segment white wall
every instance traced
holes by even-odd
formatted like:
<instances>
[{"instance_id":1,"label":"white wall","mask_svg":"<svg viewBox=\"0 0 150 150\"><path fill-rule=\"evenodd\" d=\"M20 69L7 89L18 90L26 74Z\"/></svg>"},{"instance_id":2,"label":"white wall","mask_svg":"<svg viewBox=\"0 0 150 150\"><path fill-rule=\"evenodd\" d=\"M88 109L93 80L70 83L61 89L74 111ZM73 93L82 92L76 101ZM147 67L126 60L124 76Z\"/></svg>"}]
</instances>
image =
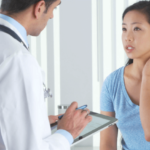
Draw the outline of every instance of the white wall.
<instances>
[{"instance_id":1,"label":"white wall","mask_svg":"<svg viewBox=\"0 0 150 150\"><path fill-rule=\"evenodd\" d=\"M92 110L92 26L91 21L92 23L92 19L91 10L92 12L91 4L91 0L72 0L74 1L66 0L62 0L62 4L60 8L60 60L61 68L60 66L61 72L61 103L64 104L69 104L74 101L78 102L79 106L87 104L89 109ZM92 146L92 138L89 138L89 139L78 145L82 146L85 145Z\"/></svg>"}]
</instances>

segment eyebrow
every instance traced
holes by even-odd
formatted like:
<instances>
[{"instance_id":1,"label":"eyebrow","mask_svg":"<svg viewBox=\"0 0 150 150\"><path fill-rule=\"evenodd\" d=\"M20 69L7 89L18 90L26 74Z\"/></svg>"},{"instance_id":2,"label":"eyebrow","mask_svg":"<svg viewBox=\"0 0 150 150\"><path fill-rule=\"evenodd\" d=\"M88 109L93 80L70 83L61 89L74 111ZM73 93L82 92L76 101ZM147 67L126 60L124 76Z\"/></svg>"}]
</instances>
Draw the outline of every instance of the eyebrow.
<instances>
[{"instance_id":1,"label":"eyebrow","mask_svg":"<svg viewBox=\"0 0 150 150\"><path fill-rule=\"evenodd\" d=\"M142 24L139 22L135 22L131 23L132 25L135 24ZM126 23L122 23L122 25L128 25Z\"/></svg>"}]
</instances>

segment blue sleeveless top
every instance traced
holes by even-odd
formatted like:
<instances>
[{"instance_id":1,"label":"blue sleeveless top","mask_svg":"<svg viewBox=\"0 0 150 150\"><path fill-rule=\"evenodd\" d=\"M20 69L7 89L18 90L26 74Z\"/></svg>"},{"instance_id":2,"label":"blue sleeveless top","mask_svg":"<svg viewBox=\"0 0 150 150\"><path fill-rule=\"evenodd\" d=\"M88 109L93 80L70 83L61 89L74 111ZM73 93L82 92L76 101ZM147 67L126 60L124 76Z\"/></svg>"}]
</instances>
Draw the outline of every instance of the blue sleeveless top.
<instances>
[{"instance_id":1,"label":"blue sleeveless top","mask_svg":"<svg viewBox=\"0 0 150 150\"><path fill-rule=\"evenodd\" d=\"M119 69L110 74L106 79L103 84L100 100L100 109L103 111L111 112L115 112L116 116L115 116L118 120L117 126L120 130L123 137L122 142L123 150L150 150L150 142L147 142L145 139L144 131L142 127L140 117L139 110L139 106L133 103L127 93L124 82L124 68L126 67L123 67Z\"/></svg>"}]
</instances>

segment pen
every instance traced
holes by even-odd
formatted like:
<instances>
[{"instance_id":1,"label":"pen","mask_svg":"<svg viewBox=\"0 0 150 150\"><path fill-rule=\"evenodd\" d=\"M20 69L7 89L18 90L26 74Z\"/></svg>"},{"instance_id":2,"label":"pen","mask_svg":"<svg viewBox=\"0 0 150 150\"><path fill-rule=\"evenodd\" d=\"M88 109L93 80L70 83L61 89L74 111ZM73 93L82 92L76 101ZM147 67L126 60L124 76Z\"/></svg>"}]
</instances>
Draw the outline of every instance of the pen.
<instances>
[{"instance_id":1,"label":"pen","mask_svg":"<svg viewBox=\"0 0 150 150\"><path fill-rule=\"evenodd\" d=\"M87 105L83 105L83 106L77 108L76 110L81 109L83 110L84 109L88 106ZM58 117L60 119L64 116L62 115Z\"/></svg>"}]
</instances>

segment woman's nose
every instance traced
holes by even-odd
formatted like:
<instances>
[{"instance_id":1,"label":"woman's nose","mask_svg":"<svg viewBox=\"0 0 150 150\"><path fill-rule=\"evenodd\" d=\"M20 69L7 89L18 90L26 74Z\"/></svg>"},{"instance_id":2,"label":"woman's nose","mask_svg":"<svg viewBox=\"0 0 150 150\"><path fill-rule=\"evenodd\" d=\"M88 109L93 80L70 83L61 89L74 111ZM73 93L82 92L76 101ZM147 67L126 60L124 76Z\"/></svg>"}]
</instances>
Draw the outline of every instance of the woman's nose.
<instances>
[{"instance_id":1,"label":"woman's nose","mask_svg":"<svg viewBox=\"0 0 150 150\"><path fill-rule=\"evenodd\" d=\"M126 38L125 36L125 40L129 42L133 41L133 37L131 33L127 33Z\"/></svg>"}]
</instances>

